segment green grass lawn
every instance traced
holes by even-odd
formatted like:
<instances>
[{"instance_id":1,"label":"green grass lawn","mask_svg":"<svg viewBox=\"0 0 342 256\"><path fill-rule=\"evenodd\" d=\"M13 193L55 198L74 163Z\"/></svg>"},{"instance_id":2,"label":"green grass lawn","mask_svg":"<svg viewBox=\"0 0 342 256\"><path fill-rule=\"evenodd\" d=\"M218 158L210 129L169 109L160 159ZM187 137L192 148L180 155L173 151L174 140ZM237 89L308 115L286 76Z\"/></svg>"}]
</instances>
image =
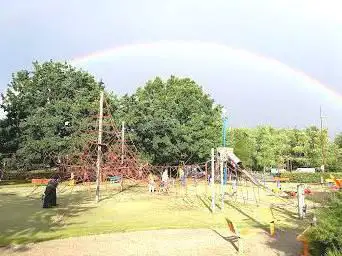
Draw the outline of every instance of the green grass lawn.
<instances>
[{"instance_id":1,"label":"green grass lawn","mask_svg":"<svg viewBox=\"0 0 342 256\"><path fill-rule=\"evenodd\" d=\"M203 183L196 187L190 184L186 193L178 187L174 188L170 195L156 194L148 194L146 186L142 185L127 187L124 191L120 192L109 184L101 187L101 201L97 205L94 201L95 196L93 184L90 190L85 186L68 187L62 184L59 188L58 197L58 207L51 209L42 209L40 197L45 187L40 187L34 191L31 185L0 185L0 246L12 243L21 243L34 242L52 239L103 233L172 228L206 228L227 227L227 220L231 221L240 228L242 233L247 234L252 228L261 228L268 230L269 222L275 220L278 227L295 229L299 227L303 229L296 219L296 208L289 206L284 207L284 201L272 196L261 190L241 187L238 193L246 197L258 193L258 206L252 198L245 205L242 199L237 201L227 195L223 211L220 210L221 203L217 197L217 210L215 214L210 213L210 189ZM270 203L279 204L274 206L270 209ZM219 185L216 189L219 194Z\"/></svg>"}]
</instances>

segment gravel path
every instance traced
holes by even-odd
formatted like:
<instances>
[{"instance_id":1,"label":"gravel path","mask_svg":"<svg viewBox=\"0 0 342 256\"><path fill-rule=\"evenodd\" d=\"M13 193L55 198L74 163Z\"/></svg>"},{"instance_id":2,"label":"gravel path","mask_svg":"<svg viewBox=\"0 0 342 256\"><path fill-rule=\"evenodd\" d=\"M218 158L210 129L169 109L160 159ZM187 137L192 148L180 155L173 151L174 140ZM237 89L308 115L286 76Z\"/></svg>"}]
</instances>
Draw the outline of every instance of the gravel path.
<instances>
[{"instance_id":1,"label":"gravel path","mask_svg":"<svg viewBox=\"0 0 342 256\"><path fill-rule=\"evenodd\" d=\"M5 248L0 248L0 255L27 256L53 256L57 255L66 256L100 256L115 255L126 256L141 255L145 256L149 255L153 256L162 255L172 256L177 255L196 255L200 256L209 255L237 255L237 241L233 234L226 230L217 229L215 230L205 229L187 230L183 229L179 230L159 230L119 233L81 237L76 237L67 239L55 240L23 246L16 246ZM295 237L283 234L286 239L281 238L281 235L274 239L259 230L257 230L243 240L244 255L264 256L283 255L299 255L300 249L300 245L295 241Z\"/></svg>"}]
</instances>

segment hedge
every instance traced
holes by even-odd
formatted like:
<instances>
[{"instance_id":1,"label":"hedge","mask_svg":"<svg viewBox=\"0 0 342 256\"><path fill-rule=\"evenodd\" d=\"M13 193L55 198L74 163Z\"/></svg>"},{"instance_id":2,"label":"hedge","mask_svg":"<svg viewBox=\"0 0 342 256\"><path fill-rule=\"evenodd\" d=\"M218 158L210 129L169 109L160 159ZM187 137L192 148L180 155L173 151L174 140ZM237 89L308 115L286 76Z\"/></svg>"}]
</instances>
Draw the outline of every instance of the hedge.
<instances>
[{"instance_id":1,"label":"hedge","mask_svg":"<svg viewBox=\"0 0 342 256\"><path fill-rule=\"evenodd\" d=\"M48 170L44 170L24 171L5 171L4 173L3 180L22 180L41 179L48 179L52 177L52 176L56 174L56 169L46 169Z\"/></svg>"},{"instance_id":2,"label":"hedge","mask_svg":"<svg viewBox=\"0 0 342 256\"><path fill-rule=\"evenodd\" d=\"M326 172L324 173L302 173L289 172L285 173L281 173L281 177L284 178L289 178L290 180L290 182L299 183L320 183L321 177L322 175L324 179L326 179L330 178L330 174L337 178L342 178L342 174L341 172L335 173L337 172L331 173Z\"/></svg>"}]
</instances>

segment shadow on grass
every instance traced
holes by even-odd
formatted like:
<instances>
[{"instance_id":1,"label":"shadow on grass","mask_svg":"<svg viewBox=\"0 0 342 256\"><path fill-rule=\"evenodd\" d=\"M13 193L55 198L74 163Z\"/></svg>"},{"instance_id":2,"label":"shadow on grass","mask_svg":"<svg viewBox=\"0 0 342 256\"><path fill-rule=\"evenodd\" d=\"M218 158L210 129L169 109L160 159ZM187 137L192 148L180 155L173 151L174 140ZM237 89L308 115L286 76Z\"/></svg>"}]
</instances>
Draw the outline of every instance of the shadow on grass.
<instances>
[{"instance_id":1,"label":"shadow on grass","mask_svg":"<svg viewBox=\"0 0 342 256\"><path fill-rule=\"evenodd\" d=\"M89 210L94 207L85 204L91 202L86 191L77 191L77 192L59 195L57 199L58 206L54 208L44 209L42 207L42 202L40 198L32 198L11 193L10 195L0 192L0 193L1 201L0 224L0 247L15 243L15 244L19 244L31 242L37 242L60 238L60 231L67 228L68 225L75 224L68 219L80 215L84 212Z\"/></svg>"},{"instance_id":2,"label":"shadow on grass","mask_svg":"<svg viewBox=\"0 0 342 256\"><path fill-rule=\"evenodd\" d=\"M275 214L281 213L286 222L291 222L298 228L276 228L276 234L274 238L267 243L269 247L281 252L285 255L294 255L296 256L300 254L302 247L301 243L298 241L296 239L299 234L304 231L307 226L309 221L304 220L304 221L297 218L297 214L294 212L289 210L284 207L276 206L275 205L271 206L272 215L274 210Z\"/></svg>"},{"instance_id":3,"label":"shadow on grass","mask_svg":"<svg viewBox=\"0 0 342 256\"><path fill-rule=\"evenodd\" d=\"M211 229L211 230L222 238L226 241L230 243L235 249L237 251L239 250L237 245L238 239L239 238L235 235L230 236L226 237L221 235L220 233L213 229Z\"/></svg>"},{"instance_id":4,"label":"shadow on grass","mask_svg":"<svg viewBox=\"0 0 342 256\"><path fill-rule=\"evenodd\" d=\"M14 185L18 185L29 184L32 182L28 180L3 180L1 181L0 182L0 187L3 186Z\"/></svg>"},{"instance_id":5,"label":"shadow on grass","mask_svg":"<svg viewBox=\"0 0 342 256\"><path fill-rule=\"evenodd\" d=\"M228 201L225 201L226 204L234 209L240 213L253 222L255 227L258 228L259 228L267 232L268 232L268 227L264 224L259 221L251 216L252 215L249 215L247 211L242 209L244 207L241 207L236 204L232 203Z\"/></svg>"},{"instance_id":6,"label":"shadow on grass","mask_svg":"<svg viewBox=\"0 0 342 256\"><path fill-rule=\"evenodd\" d=\"M277 250L277 251L282 253L282 255L294 256L301 255L301 251L302 247L301 243L296 240L296 237L300 234L299 230L298 230L287 228L281 230L277 230L276 233L275 237L267 242L267 245L271 248Z\"/></svg>"},{"instance_id":7,"label":"shadow on grass","mask_svg":"<svg viewBox=\"0 0 342 256\"><path fill-rule=\"evenodd\" d=\"M197 195L196 197L200 200L205 207L212 213L213 213L211 206L212 204L211 197L205 197ZM215 208L219 210L222 210L221 205L218 204L216 199L215 204Z\"/></svg>"},{"instance_id":8,"label":"shadow on grass","mask_svg":"<svg viewBox=\"0 0 342 256\"><path fill-rule=\"evenodd\" d=\"M288 217L292 222L295 226L300 227L296 229L292 228L280 228L282 229L276 227L276 233L275 237L268 237L270 238L267 243L269 247L283 253L285 255L296 255L294 256L300 255L301 243L296 240L296 238L306 227L304 223L300 220L296 218L294 213L286 209L279 207L272 207L272 210L280 213ZM266 225L257 220L248 214L248 212L241 207L229 202L225 203L230 206L255 223L255 227L259 228L265 231L265 235L269 236L269 229L268 225Z\"/></svg>"},{"instance_id":9,"label":"shadow on grass","mask_svg":"<svg viewBox=\"0 0 342 256\"><path fill-rule=\"evenodd\" d=\"M141 186L140 184L136 183L135 184L131 184L127 186L124 186L122 190L118 190L115 186L116 190L113 190L113 188L109 188L107 187L106 192L107 190L107 195L103 197L101 197L100 201L104 201L110 199L111 199L115 196L123 193L127 191L130 191L135 188L140 188ZM115 191L114 193L110 193L110 192ZM106 185L108 186L112 185L110 184Z\"/></svg>"},{"instance_id":10,"label":"shadow on grass","mask_svg":"<svg viewBox=\"0 0 342 256\"><path fill-rule=\"evenodd\" d=\"M210 212L212 212L211 205L202 198L202 197L197 195L197 197L209 211Z\"/></svg>"}]
</instances>

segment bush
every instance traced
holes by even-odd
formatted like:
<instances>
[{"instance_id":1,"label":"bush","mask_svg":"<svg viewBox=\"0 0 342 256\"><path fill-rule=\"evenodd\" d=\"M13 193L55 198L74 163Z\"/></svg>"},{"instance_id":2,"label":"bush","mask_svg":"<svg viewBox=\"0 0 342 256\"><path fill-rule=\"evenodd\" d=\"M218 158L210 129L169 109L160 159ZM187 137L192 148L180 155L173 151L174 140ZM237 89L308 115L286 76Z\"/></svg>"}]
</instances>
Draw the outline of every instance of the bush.
<instances>
[{"instance_id":1,"label":"bush","mask_svg":"<svg viewBox=\"0 0 342 256\"><path fill-rule=\"evenodd\" d=\"M52 177L52 176L56 174L56 169L46 169L48 170L44 170L24 171L6 171L5 170L3 179L6 180L22 180L41 179L48 179Z\"/></svg>"},{"instance_id":2,"label":"bush","mask_svg":"<svg viewBox=\"0 0 342 256\"><path fill-rule=\"evenodd\" d=\"M326 254L326 256L342 256L342 250L334 249L330 249Z\"/></svg>"},{"instance_id":3,"label":"bush","mask_svg":"<svg viewBox=\"0 0 342 256\"><path fill-rule=\"evenodd\" d=\"M311 229L308 234L309 240L312 246L313 250L313 255L342 255L338 253L342 247L342 227L341 223L342 217L342 192L336 192L335 197L327 202L327 206L319 210L317 214L317 226Z\"/></svg>"},{"instance_id":4,"label":"bush","mask_svg":"<svg viewBox=\"0 0 342 256\"><path fill-rule=\"evenodd\" d=\"M326 173L328 172L322 173L297 173L291 172L293 173L288 172L286 173L281 173L281 177L284 178L289 178L290 180L290 182L299 183L320 183L321 176L323 176L324 179L330 178L330 174L337 178L342 178L342 173Z\"/></svg>"}]
</instances>

